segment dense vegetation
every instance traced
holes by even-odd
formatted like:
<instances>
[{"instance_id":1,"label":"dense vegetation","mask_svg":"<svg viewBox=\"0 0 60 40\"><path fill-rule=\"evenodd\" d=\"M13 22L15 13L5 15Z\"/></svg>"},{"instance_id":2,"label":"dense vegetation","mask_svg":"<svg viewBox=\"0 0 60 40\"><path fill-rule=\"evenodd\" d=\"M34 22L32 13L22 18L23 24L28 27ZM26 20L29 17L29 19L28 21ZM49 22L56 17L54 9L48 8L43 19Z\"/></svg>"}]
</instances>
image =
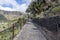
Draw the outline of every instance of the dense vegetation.
<instances>
[{"instance_id":1,"label":"dense vegetation","mask_svg":"<svg viewBox=\"0 0 60 40\"><path fill-rule=\"evenodd\" d=\"M53 12L60 12L60 5L58 6L53 8L52 11Z\"/></svg>"},{"instance_id":2,"label":"dense vegetation","mask_svg":"<svg viewBox=\"0 0 60 40\"><path fill-rule=\"evenodd\" d=\"M44 0L34 0L34 2L33 0L26 11L27 12L32 14L34 18L35 17L38 16L39 14L41 18L41 14L43 14L43 16L49 15L46 13L49 13L50 11L50 13L56 11L54 12L58 12L60 9L59 10L60 6L57 4L60 4L59 0L55 1L57 0L51 0L53 1L49 0L51 1L47 0L48 1ZM57 7L57 5L58 5L58 6ZM54 9L54 7L55 7L55 8ZM43 12L44 13L42 13L42 12ZM52 14L53 14L54 13L52 13Z\"/></svg>"},{"instance_id":3,"label":"dense vegetation","mask_svg":"<svg viewBox=\"0 0 60 40\"><path fill-rule=\"evenodd\" d=\"M28 20L28 16L26 15L21 16L20 18L13 20L9 20L8 23L5 28L5 26L2 26L2 29L1 29L1 26L0 29L1 31L0 31L0 40L12 40L14 36L15 37L20 31L21 30L23 25L26 23L27 20ZM3 25L4 25L4 24ZM2 29L3 29L3 30ZM13 34L14 33L14 34Z\"/></svg>"}]
</instances>

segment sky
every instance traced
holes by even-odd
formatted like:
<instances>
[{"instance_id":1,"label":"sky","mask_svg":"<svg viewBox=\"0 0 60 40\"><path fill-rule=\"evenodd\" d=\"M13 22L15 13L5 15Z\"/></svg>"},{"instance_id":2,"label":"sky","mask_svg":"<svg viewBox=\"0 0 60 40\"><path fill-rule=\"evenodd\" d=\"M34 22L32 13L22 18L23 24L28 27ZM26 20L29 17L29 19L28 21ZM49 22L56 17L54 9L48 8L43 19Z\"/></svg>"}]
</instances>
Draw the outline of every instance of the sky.
<instances>
[{"instance_id":1,"label":"sky","mask_svg":"<svg viewBox=\"0 0 60 40\"><path fill-rule=\"evenodd\" d=\"M8 11L18 11L25 12L32 0L0 0L0 9L2 9Z\"/></svg>"}]
</instances>

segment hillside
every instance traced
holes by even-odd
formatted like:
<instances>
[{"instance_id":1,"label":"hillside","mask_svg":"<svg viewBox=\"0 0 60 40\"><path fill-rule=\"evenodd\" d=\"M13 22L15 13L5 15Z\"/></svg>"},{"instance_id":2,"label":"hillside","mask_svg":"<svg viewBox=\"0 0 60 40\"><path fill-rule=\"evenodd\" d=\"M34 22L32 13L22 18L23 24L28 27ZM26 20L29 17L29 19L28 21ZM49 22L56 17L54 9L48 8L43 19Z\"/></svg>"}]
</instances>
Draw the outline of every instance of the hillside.
<instances>
[{"instance_id":1,"label":"hillside","mask_svg":"<svg viewBox=\"0 0 60 40\"><path fill-rule=\"evenodd\" d=\"M8 20L4 15L0 14L0 22L3 21L3 22L7 22Z\"/></svg>"},{"instance_id":2,"label":"hillside","mask_svg":"<svg viewBox=\"0 0 60 40\"><path fill-rule=\"evenodd\" d=\"M0 10L0 14L7 14L18 15L22 15L22 12L18 11L10 11Z\"/></svg>"},{"instance_id":3,"label":"hillside","mask_svg":"<svg viewBox=\"0 0 60 40\"><path fill-rule=\"evenodd\" d=\"M18 18L22 16L22 13L18 11L8 11L0 10L0 31L5 30L7 28L11 27L11 26L15 21L16 19L16 22Z\"/></svg>"},{"instance_id":4,"label":"hillside","mask_svg":"<svg viewBox=\"0 0 60 40\"><path fill-rule=\"evenodd\" d=\"M21 12L17 11L10 11L0 10L0 12L1 16L3 15L6 19L11 20L13 20L18 18L23 14ZM3 17L1 17L1 18L2 18Z\"/></svg>"}]
</instances>

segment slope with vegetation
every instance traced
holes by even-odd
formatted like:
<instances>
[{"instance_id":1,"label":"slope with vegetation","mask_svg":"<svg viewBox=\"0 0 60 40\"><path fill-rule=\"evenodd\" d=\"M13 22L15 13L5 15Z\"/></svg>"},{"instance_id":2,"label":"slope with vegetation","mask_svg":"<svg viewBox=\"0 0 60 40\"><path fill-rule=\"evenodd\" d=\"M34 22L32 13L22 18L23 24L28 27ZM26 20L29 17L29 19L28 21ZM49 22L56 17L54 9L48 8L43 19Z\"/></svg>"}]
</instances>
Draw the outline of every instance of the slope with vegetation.
<instances>
[{"instance_id":1,"label":"slope with vegetation","mask_svg":"<svg viewBox=\"0 0 60 40\"><path fill-rule=\"evenodd\" d=\"M3 11L1 12L0 13L1 16L0 17L2 21L0 23L0 40L12 40L13 38L14 37L19 33L22 28L22 27L26 22L28 20L28 16L24 14L25 15L20 15L20 13L18 12L13 12L13 13L9 11L7 12L6 10L5 12ZM6 21L5 22L5 20L6 20Z\"/></svg>"},{"instance_id":2,"label":"slope with vegetation","mask_svg":"<svg viewBox=\"0 0 60 40\"><path fill-rule=\"evenodd\" d=\"M26 11L27 13L31 13L33 15L33 17L35 17L37 16L40 15L39 18L41 17L41 14L43 14L43 15L45 17L46 15L49 15L47 14L48 13L50 12L51 13L52 11L55 11L56 12L56 11L59 11L59 4L60 4L59 2L59 0L56 1L56 0L53 0L51 1L51 0L36 0L32 2L31 3ZM56 8L56 6L58 7ZM56 10L56 9L58 9ZM58 6L57 6L58 5ZM55 8L54 7L55 7ZM42 13L43 12L43 13ZM53 13L52 14L53 14Z\"/></svg>"}]
</instances>

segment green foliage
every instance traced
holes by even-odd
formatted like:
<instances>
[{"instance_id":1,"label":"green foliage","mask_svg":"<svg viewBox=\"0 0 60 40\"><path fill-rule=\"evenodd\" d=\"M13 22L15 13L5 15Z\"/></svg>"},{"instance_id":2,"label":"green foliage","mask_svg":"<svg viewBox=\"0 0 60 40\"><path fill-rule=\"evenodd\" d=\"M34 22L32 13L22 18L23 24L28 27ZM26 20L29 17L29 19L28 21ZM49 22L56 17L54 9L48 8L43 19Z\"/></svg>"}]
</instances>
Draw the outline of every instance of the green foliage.
<instances>
[{"instance_id":1,"label":"green foliage","mask_svg":"<svg viewBox=\"0 0 60 40\"><path fill-rule=\"evenodd\" d=\"M43 10L44 5L45 4L40 2L40 1L33 1L29 6L27 10L25 11L29 13L30 12L33 14L39 13L38 14Z\"/></svg>"},{"instance_id":2,"label":"green foliage","mask_svg":"<svg viewBox=\"0 0 60 40\"><path fill-rule=\"evenodd\" d=\"M29 6L26 11L27 13L31 13L33 18L37 17L36 16L37 13L39 15L43 10L46 4L40 0L38 0L31 2L31 4Z\"/></svg>"},{"instance_id":3,"label":"green foliage","mask_svg":"<svg viewBox=\"0 0 60 40\"><path fill-rule=\"evenodd\" d=\"M26 15L21 17L20 18L13 21L9 21L9 24L11 27L9 27L6 29L0 32L0 40L12 40L13 32L13 25L11 26L11 23L16 24L14 26L14 36L15 36L19 33L22 28L22 26L26 23L27 19L27 16ZM3 28L5 28L4 26ZM14 22L15 23L13 23L13 22Z\"/></svg>"},{"instance_id":4,"label":"green foliage","mask_svg":"<svg viewBox=\"0 0 60 40\"><path fill-rule=\"evenodd\" d=\"M60 12L60 6L56 6L58 7L54 7L52 10L52 12Z\"/></svg>"}]
</instances>

